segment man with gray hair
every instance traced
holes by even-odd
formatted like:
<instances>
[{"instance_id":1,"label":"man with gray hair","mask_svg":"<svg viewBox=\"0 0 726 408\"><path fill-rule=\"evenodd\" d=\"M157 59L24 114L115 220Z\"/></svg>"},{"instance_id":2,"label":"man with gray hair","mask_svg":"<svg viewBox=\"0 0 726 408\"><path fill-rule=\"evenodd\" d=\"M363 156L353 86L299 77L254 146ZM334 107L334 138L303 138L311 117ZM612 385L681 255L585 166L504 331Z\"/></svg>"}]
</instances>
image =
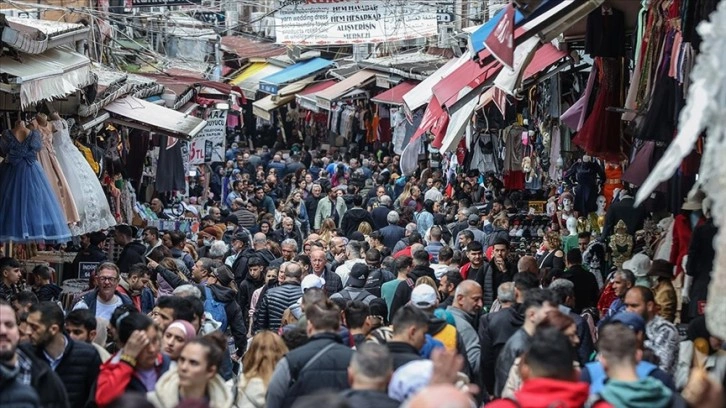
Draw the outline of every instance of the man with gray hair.
<instances>
[{"instance_id":1,"label":"man with gray hair","mask_svg":"<svg viewBox=\"0 0 726 408\"><path fill-rule=\"evenodd\" d=\"M574 283L567 279L560 278L552 282L548 288L553 292L555 297L558 302L558 307L561 312L571 317L575 322L577 332L580 342L577 350L580 363L584 364L590 360L590 357L594 350L593 336L589 328L589 323L583 317L572 310L575 304L575 300Z\"/></svg>"},{"instance_id":2,"label":"man with gray hair","mask_svg":"<svg viewBox=\"0 0 726 408\"><path fill-rule=\"evenodd\" d=\"M281 222L281 225L279 229L273 232L272 237L277 243L281 243L288 239L292 239L296 242L298 247L302 247L302 241L301 234L294 221L291 217L284 217Z\"/></svg>"},{"instance_id":3,"label":"man with gray hair","mask_svg":"<svg viewBox=\"0 0 726 408\"><path fill-rule=\"evenodd\" d=\"M254 315L253 328L253 333L265 330L277 331L280 327L283 313L303 295L300 287L302 276L302 267L298 264L294 262L286 262L281 266L281 270L284 267L285 280L281 285L267 290L259 301Z\"/></svg>"},{"instance_id":4,"label":"man with gray hair","mask_svg":"<svg viewBox=\"0 0 726 408\"><path fill-rule=\"evenodd\" d=\"M276 267L280 266L284 262L288 262L293 260L298 253L298 244L293 238L289 238L282 241L280 245L282 256L276 259L269 264L270 267Z\"/></svg>"},{"instance_id":5,"label":"man with gray hair","mask_svg":"<svg viewBox=\"0 0 726 408\"><path fill-rule=\"evenodd\" d=\"M391 210L392 201L389 195L384 195L379 198L379 205L371 210L371 214L374 224L373 226L375 230L382 229L388 225L388 221L387 217ZM381 189L384 187L377 187Z\"/></svg>"},{"instance_id":6,"label":"man with gray hair","mask_svg":"<svg viewBox=\"0 0 726 408\"><path fill-rule=\"evenodd\" d=\"M335 273L341 278L342 285L345 287L347 285L348 277L354 265L360 263L365 264L365 260L362 255L362 246L360 242L356 241L350 241L347 245L345 251L346 260L335 269Z\"/></svg>"},{"instance_id":7,"label":"man with gray hair","mask_svg":"<svg viewBox=\"0 0 726 408\"><path fill-rule=\"evenodd\" d=\"M393 371L392 358L390 352L386 346L371 342L366 342L359 346L353 355L348 368L348 380L351 388L339 394L347 401L349 406L355 407L396 408L401 404L388 396L386 390Z\"/></svg>"},{"instance_id":8,"label":"man with gray hair","mask_svg":"<svg viewBox=\"0 0 726 408\"><path fill-rule=\"evenodd\" d=\"M420 235L417 231L417 225L414 223L408 223L405 228L404 237L399 240L395 245L392 251L394 255L398 252L411 245L414 243L420 242L420 240L416 242L412 242L410 238L413 233L416 232L418 237L422 239Z\"/></svg>"},{"instance_id":9,"label":"man with gray hair","mask_svg":"<svg viewBox=\"0 0 726 408\"><path fill-rule=\"evenodd\" d=\"M515 290L513 282L504 282L498 287L497 292L497 299L500 305L500 309L510 308L515 302Z\"/></svg>"},{"instance_id":10,"label":"man with gray hair","mask_svg":"<svg viewBox=\"0 0 726 408\"><path fill-rule=\"evenodd\" d=\"M398 225L399 219L398 213L394 211L390 211L387 215L387 219L388 225L385 227L379 230L382 236L383 244L388 248L394 248L397 242L403 238L406 234L404 229ZM415 224L414 227L415 230Z\"/></svg>"}]
</instances>

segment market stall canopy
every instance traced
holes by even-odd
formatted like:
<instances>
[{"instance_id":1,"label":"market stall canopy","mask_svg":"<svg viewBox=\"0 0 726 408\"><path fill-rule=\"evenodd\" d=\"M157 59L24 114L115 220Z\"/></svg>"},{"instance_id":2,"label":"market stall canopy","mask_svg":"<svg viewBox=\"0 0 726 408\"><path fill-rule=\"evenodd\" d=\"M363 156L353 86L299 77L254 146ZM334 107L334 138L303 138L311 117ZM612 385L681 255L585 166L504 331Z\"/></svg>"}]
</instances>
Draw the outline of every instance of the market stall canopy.
<instances>
[{"instance_id":1,"label":"market stall canopy","mask_svg":"<svg viewBox=\"0 0 726 408\"><path fill-rule=\"evenodd\" d=\"M398 106L403 105L403 96L406 94L416 86L415 82L408 81L404 81L390 89L379 94L372 98L371 101L379 103Z\"/></svg>"},{"instance_id":2,"label":"market stall canopy","mask_svg":"<svg viewBox=\"0 0 726 408\"><path fill-rule=\"evenodd\" d=\"M296 99L296 94L302 91L315 81L312 76L288 85L279 90L278 95L269 95L253 103L253 114L258 117L268 121L272 121L272 111L291 102Z\"/></svg>"},{"instance_id":3,"label":"market stall canopy","mask_svg":"<svg viewBox=\"0 0 726 408\"><path fill-rule=\"evenodd\" d=\"M243 91L246 98L251 100L255 100L257 91L259 90L259 84L261 79L268 76L279 72L283 70L283 67L278 66L266 63L253 63L240 74L230 81L231 85L239 86Z\"/></svg>"},{"instance_id":4,"label":"market stall canopy","mask_svg":"<svg viewBox=\"0 0 726 408\"><path fill-rule=\"evenodd\" d=\"M328 110L331 109L332 102L340 98L351 91L365 86L376 79L376 72L368 70L361 70L351 76L315 94L318 107Z\"/></svg>"},{"instance_id":5,"label":"market stall canopy","mask_svg":"<svg viewBox=\"0 0 726 408\"><path fill-rule=\"evenodd\" d=\"M278 93L278 90L285 86L285 85L316 74L330 67L335 62L321 58L313 58L308 60L291 65L276 73L262 78L259 83L260 91L274 95Z\"/></svg>"},{"instance_id":6,"label":"market stall canopy","mask_svg":"<svg viewBox=\"0 0 726 408\"><path fill-rule=\"evenodd\" d=\"M75 41L87 39L89 28L81 24L69 23L57 21L43 20L13 17L6 17L5 20L8 24L1 30L2 34L1 38L2 42L19 51L28 54L39 54L44 52L49 49L55 48L64 45L74 45Z\"/></svg>"},{"instance_id":7,"label":"market stall canopy","mask_svg":"<svg viewBox=\"0 0 726 408\"><path fill-rule=\"evenodd\" d=\"M416 53L398 54L367 59L360 62L359 65L364 68L369 68L378 71L398 76L406 79L422 81L434 73L440 68L448 63L451 59L438 55L434 55L421 52Z\"/></svg>"},{"instance_id":8,"label":"market stall canopy","mask_svg":"<svg viewBox=\"0 0 726 408\"><path fill-rule=\"evenodd\" d=\"M297 93L296 97L297 103L303 108L315 112L319 112L319 108L317 105L315 94L328 88L334 85L337 82L334 80L326 80L314 83L303 90Z\"/></svg>"},{"instance_id":9,"label":"market stall canopy","mask_svg":"<svg viewBox=\"0 0 726 408\"><path fill-rule=\"evenodd\" d=\"M145 101L132 96L127 97L117 100L106 106L105 110L112 114L112 121L126 126L163 134L172 137L188 140L196 136L208 124L205 120Z\"/></svg>"},{"instance_id":10,"label":"market stall canopy","mask_svg":"<svg viewBox=\"0 0 726 408\"><path fill-rule=\"evenodd\" d=\"M38 55L24 54L17 59L7 55L0 57L0 74L6 75L6 83L0 83L0 89L7 92L20 94L21 108L24 109L31 104L46 100L64 97L94 82L94 77L91 72L91 62L86 56L64 48L55 48Z\"/></svg>"},{"instance_id":11,"label":"market stall canopy","mask_svg":"<svg viewBox=\"0 0 726 408\"><path fill-rule=\"evenodd\" d=\"M427 77L410 91L403 96L404 106L407 116L410 117L412 112L428 103L433 95L433 88L438 82L471 58L471 54L467 52L459 58L450 60L431 75Z\"/></svg>"},{"instance_id":12,"label":"market stall canopy","mask_svg":"<svg viewBox=\"0 0 726 408\"><path fill-rule=\"evenodd\" d=\"M238 56L243 59L255 60L256 59L264 59L276 56L286 54L286 47L270 42L266 42L240 36L223 36L220 41L220 48L224 51Z\"/></svg>"}]
</instances>

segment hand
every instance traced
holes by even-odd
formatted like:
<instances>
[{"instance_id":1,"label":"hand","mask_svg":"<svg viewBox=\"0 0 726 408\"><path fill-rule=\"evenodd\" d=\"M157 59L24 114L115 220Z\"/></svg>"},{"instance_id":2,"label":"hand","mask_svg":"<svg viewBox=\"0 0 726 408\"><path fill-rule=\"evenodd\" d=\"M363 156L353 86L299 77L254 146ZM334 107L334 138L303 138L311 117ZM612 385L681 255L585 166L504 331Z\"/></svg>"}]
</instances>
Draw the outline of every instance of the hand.
<instances>
[{"instance_id":1,"label":"hand","mask_svg":"<svg viewBox=\"0 0 726 408\"><path fill-rule=\"evenodd\" d=\"M681 296L683 305L684 304L686 304L690 303L690 298L688 288L686 288L684 287L681 291Z\"/></svg>"},{"instance_id":2,"label":"hand","mask_svg":"<svg viewBox=\"0 0 726 408\"><path fill-rule=\"evenodd\" d=\"M140 353L143 349L149 345L150 341L145 331L139 330L135 330L131 335L126 343L123 348L122 354L125 354L131 357L136 358Z\"/></svg>"},{"instance_id":3,"label":"hand","mask_svg":"<svg viewBox=\"0 0 726 408\"><path fill-rule=\"evenodd\" d=\"M159 265L157 262L148 258L147 257L148 262L147 265L151 270L156 269Z\"/></svg>"},{"instance_id":4,"label":"hand","mask_svg":"<svg viewBox=\"0 0 726 408\"><path fill-rule=\"evenodd\" d=\"M337 262L340 264L344 262L345 262L346 258L345 252L341 252L343 253L336 254L334 258L336 262Z\"/></svg>"},{"instance_id":5,"label":"hand","mask_svg":"<svg viewBox=\"0 0 726 408\"><path fill-rule=\"evenodd\" d=\"M447 350L444 348L438 348L432 351L431 359L433 363L433 373L429 384L454 384L458 379L458 372L462 370L464 365L464 361L463 357L453 350Z\"/></svg>"}]
</instances>

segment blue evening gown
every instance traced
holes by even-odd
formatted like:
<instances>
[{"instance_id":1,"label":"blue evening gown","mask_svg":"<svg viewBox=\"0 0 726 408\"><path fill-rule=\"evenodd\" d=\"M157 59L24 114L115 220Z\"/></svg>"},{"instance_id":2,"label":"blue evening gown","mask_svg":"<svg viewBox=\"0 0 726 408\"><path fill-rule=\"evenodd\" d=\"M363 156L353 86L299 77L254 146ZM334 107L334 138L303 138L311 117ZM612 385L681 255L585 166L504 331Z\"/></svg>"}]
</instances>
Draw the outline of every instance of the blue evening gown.
<instances>
[{"instance_id":1,"label":"blue evening gown","mask_svg":"<svg viewBox=\"0 0 726 408\"><path fill-rule=\"evenodd\" d=\"M0 242L12 241L17 243L45 241L51 243L61 243L70 240L71 234L60 206L43 170L37 159L37 153L42 147L41 133L33 129L22 143L7 129L0 137L0 152L6 157L0 168Z\"/></svg>"}]
</instances>

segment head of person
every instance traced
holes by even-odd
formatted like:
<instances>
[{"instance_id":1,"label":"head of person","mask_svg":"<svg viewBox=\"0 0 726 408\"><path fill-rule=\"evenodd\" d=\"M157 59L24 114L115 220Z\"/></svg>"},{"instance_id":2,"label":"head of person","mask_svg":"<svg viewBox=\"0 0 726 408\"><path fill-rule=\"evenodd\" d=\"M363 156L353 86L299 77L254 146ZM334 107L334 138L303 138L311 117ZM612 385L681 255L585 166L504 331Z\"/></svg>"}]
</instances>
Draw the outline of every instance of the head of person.
<instances>
[{"instance_id":1,"label":"head of person","mask_svg":"<svg viewBox=\"0 0 726 408\"><path fill-rule=\"evenodd\" d=\"M638 314L647 322L653 319L657 314L657 307L653 291L649 288L641 286L635 286L627 290L624 300L624 302L627 311Z\"/></svg>"},{"instance_id":2,"label":"head of person","mask_svg":"<svg viewBox=\"0 0 726 408\"><path fill-rule=\"evenodd\" d=\"M245 354L242 361L243 372L246 378L249 379L257 377L262 379L264 385L268 385L277 364L288 351L288 348L280 336L274 332L268 331L261 331L251 339L249 348Z\"/></svg>"},{"instance_id":3,"label":"head of person","mask_svg":"<svg viewBox=\"0 0 726 408\"><path fill-rule=\"evenodd\" d=\"M566 266L569 268L573 266L580 265L582 264L582 253L579 248L572 248L567 252L566 257Z\"/></svg>"},{"instance_id":4,"label":"head of person","mask_svg":"<svg viewBox=\"0 0 726 408\"><path fill-rule=\"evenodd\" d=\"M453 296L456 289L461 283L463 280L463 278L458 270L449 270L442 276L439 282L438 289L439 293L440 293L446 297Z\"/></svg>"},{"instance_id":5,"label":"head of person","mask_svg":"<svg viewBox=\"0 0 726 408\"><path fill-rule=\"evenodd\" d=\"M333 255L337 255L342 253L346 251L346 247L345 240L341 237L335 237L331 239L330 244L330 251Z\"/></svg>"},{"instance_id":6,"label":"head of person","mask_svg":"<svg viewBox=\"0 0 726 408\"><path fill-rule=\"evenodd\" d=\"M141 291L145 287L147 286L150 280L150 273L148 267L144 264L140 263L132 265L129 269L127 277L127 281L131 290L135 292Z\"/></svg>"},{"instance_id":7,"label":"head of person","mask_svg":"<svg viewBox=\"0 0 726 408\"><path fill-rule=\"evenodd\" d=\"M591 239L591 233L589 232L580 232L578 235L578 249L583 253L586 251L590 243Z\"/></svg>"},{"instance_id":8,"label":"head of person","mask_svg":"<svg viewBox=\"0 0 726 408\"><path fill-rule=\"evenodd\" d=\"M472 315L477 315L481 310L483 306L482 293L482 288L476 281L470 280L464 280L456 288L454 296L453 307L454 307Z\"/></svg>"},{"instance_id":9,"label":"head of person","mask_svg":"<svg viewBox=\"0 0 726 408\"><path fill-rule=\"evenodd\" d=\"M325 253L321 250L313 250L310 255L310 259L312 267L312 269L315 274L320 276L324 272L326 265L326 260Z\"/></svg>"},{"instance_id":10,"label":"head of person","mask_svg":"<svg viewBox=\"0 0 726 408\"><path fill-rule=\"evenodd\" d=\"M520 258L517 265L518 272L528 272L536 276L539 274L539 269L535 258L531 256L527 255Z\"/></svg>"},{"instance_id":11,"label":"head of person","mask_svg":"<svg viewBox=\"0 0 726 408\"><path fill-rule=\"evenodd\" d=\"M30 338L33 345L43 348L50 344L57 336L63 336L64 332L64 318L63 311L57 303L49 301L44 301L33 305L30 307L27 318L27 324L30 331Z\"/></svg>"},{"instance_id":12,"label":"head of person","mask_svg":"<svg viewBox=\"0 0 726 408\"><path fill-rule=\"evenodd\" d=\"M203 282L210 277L214 268L214 261L209 258L199 258L196 262L192 268L192 272L191 270L193 280L198 283Z\"/></svg>"},{"instance_id":13,"label":"head of person","mask_svg":"<svg viewBox=\"0 0 726 408\"><path fill-rule=\"evenodd\" d=\"M399 309L395 314L392 321L393 331L393 340L403 342L408 344L419 350L425 345L425 336L428 330L429 324L428 315L421 309L411 304L408 304Z\"/></svg>"},{"instance_id":14,"label":"head of person","mask_svg":"<svg viewBox=\"0 0 726 408\"><path fill-rule=\"evenodd\" d=\"M111 262L104 262L97 266L95 273L96 285L98 291L97 294L100 299L107 301L113 297L120 279L120 272L118 266Z\"/></svg>"},{"instance_id":15,"label":"head of person","mask_svg":"<svg viewBox=\"0 0 726 408\"><path fill-rule=\"evenodd\" d=\"M248 232L238 232L232 237L231 246L232 250L236 253L239 253L244 250L250 239Z\"/></svg>"},{"instance_id":16,"label":"head of person","mask_svg":"<svg viewBox=\"0 0 726 408\"><path fill-rule=\"evenodd\" d=\"M508 240L501 237L499 237L494 240L493 245L492 257L497 259L506 260L509 254L510 244Z\"/></svg>"},{"instance_id":17,"label":"head of person","mask_svg":"<svg viewBox=\"0 0 726 408\"><path fill-rule=\"evenodd\" d=\"M297 263L293 262L289 262L285 268L285 282L288 283L290 282L299 283L302 281L302 272L303 274L302 267Z\"/></svg>"},{"instance_id":18,"label":"head of person","mask_svg":"<svg viewBox=\"0 0 726 408\"><path fill-rule=\"evenodd\" d=\"M386 346L370 342L366 342L357 347L351 359L348 369L348 381L353 389L360 389L385 391L392 375L393 369L392 357L389 350Z\"/></svg>"},{"instance_id":19,"label":"head of person","mask_svg":"<svg viewBox=\"0 0 726 408\"><path fill-rule=\"evenodd\" d=\"M548 289L552 291L558 303L558 304L572 308L575 304L575 298L574 283L567 279L556 279L549 285Z\"/></svg>"},{"instance_id":20,"label":"head of person","mask_svg":"<svg viewBox=\"0 0 726 408\"><path fill-rule=\"evenodd\" d=\"M516 300L515 287L513 282L503 282L497 289L497 298L503 308L509 307L514 304Z\"/></svg>"},{"instance_id":21,"label":"head of person","mask_svg":"<svg viewBox=\"0 0 726 408\"><path fill-rule=\"evenodd\" d=\"M482 244L478 241L471 241L467 246L467 257L471 263L471 267L477 268L484 264L484 257L483 248Z\"/></svg>"},{"instance_id":22,"label":"head of person","mask_svg":"<svg viewBox=\"0 0 726 408\"><path fill-rule=\"evenodd\" d=\"M626 269L622 269L615 272L612 279L612 286L613 290L618 297L622 299L630 288L632 288L635 284L635 276L632 271Z\"/></svg>"},{"instance_id":23,"label":"head of person","mask_svg":"<svg viewBox=\"0 0 726 408\"><path fill-rule=\"evenodd\" d=\"M142 237L143 241L146 243L150 245L154 245L158 242L159 238L159 232L158 228L154 227L147 227L143 230Z\"/></svg>"},{"instance_id":24,"label":"head of person","mask_svg":"<svg viewBox=\"0 0 726 408\"><path fill-rule=\"evenodd\" d=\"M617 369L624 369L635 370L636 365L642 357L642 352L636 332L624 324L616 322L606 324L601 327L598 334L597 348L599 352L598 359L601 363L606 373L610 372Z\"/></svg>"},{"instance_id":25,"label":"head of person","mask_svg":"<svg viewBox=\"0 0 726 408\"><path fill-rule=\"evenodd\" d=\"M217 331L207 335L195 338L186 343L181 352L177 361L177 370L179 378L179 386L181 390L191 388L200 384L208 384L217 374L218 370L222 363L227 347L226 337Z\"/></svg>"},{"instance_id":26,"label":"head of person","mask_svg":"<svg viewBox=\"0 0 726 408\"><path fill-rule=\"evenodd\" d=\"M438 262L439 264L448 265L452 265L453 260L454 256L454 249L448 246L444 246L446 247L441 248L438 255Z\"/></svg>"},{"instance_id":27,"label":"head of person","mask_svg":"<svg viewBox=\"0 0 726 408\"><path fill-rule=\"evenodd\" d=\"M341 316L339 307L332 301L326 298L325 300L306 305L305 310L305 315L307 319L307 324L306 331L309 337L315 334L329 332L337 333L340 327L340 318Z\"/></svg>"},{"instance_id":28,"label":"head of person","mask_svg":"<svg viewBox=\"0 0 726 408\"><path fill-rule=\"evenodd\" d=\"M162 334L170 324L176 320L184 320L192 323L195 319L194 310L190 300L187 298L175 295L176 296L162 296L158 299L156 304L152 311L151 316L154 322L159 328Z\"/></svg>"},{"instance_id":29,"label":"head of person","mask_svg":"<svg viewBox=\"0 0 726 408\"><path fill-rule=\"evenodd\" d=\"M212 219L215 223L219 223L221 220L221 211L219 208L215 207L209 207L208 212Z\"/></svg>"},{"instance_id":30,"label":"head of person","mask_svg":"<svg viewBox=\"0 0 726 408\"><path fill-rule=\"evenodd\" d=\"M132 227L128 225L117 225L114 229L114 240L116 244L124 246L129 243L133 240L133 231L134 231Z\"/></svg>"},{"instance_id":31,"label":"head of person","mask_svg":"<svg viewBox=\"0 0 726 408\"><path fill-rule=\"evenodd\" d=\"M413 255L413 263L414 267L428 267L430 263L430 258L428 252L424 250L423 245L419 244L415 244L411 246L411 251Z\"/></svg>"},{"instance_id":32,"label":"head of person","mask_svg":"<svg viewBox=\"0 0 726 408\"><path fill-rule=\"evenodd\" d=\"M545 318L538 324L536 330L539 330L551 327L559 330L567 336L573 347L578 348L580 341L577 331L577 327L573 318L559 310L552 310L546 314Z\"/></svg>"},{"instance_id":33,"label":"head of person","mask_svg":"<svg viewBox=\"0 0 726 408\"><path fill-rule=\"evenodd\" d=\"M290 261L294 258L298 251L298 246L296 240L289 238L282 241L280 247L282 254L282 258L286 261Z\"/></svg>"},{"instance_id":34,"label":"head of person","mask_svg":"<svg viewBox=\"0 0 726 408\"><path fill-rule=\"evenodd\" d=\"M168 356L173 361L177 361L185 344L189 341L196 337L196 331L194 327L190 322L183 320L175 320L167 327L163 334L161 342L161 351Z\"/></svg>"},{"instance_id":35,"label":"head of person","mask_svg":"<svg viewBox=\"0 0 726 408\"><path fill-rule=\"evenodd\" d=\"M559 233L555 231L551 231L546 234L544 238L543 243L545 247L548 251L553 251L560 250L562 246L561 239Z\"/></svg>"},{"instance_id":36,"label":"head of person","mask_svg":"<svg viewBox=\"0 0 726 408\"><path fill-rule=\"evenodd\" d=\"M94 314L89 309L78 309L70 312L66 315L64 324L65 330L69 337L75 341L86 343L92 343L97 334L97 320Z\"/></svg>"},{"instance_id":37,"label":"head of person","mask_svg":"<svg viewBox=\"0 0 726 408\"><path fill-rule=\"evenodd\" d=\"M18 293L12 297L12 305L16 312L16 313L20 314L24 313L27 314L31 306L39 302L38 297L32 291L26 290Z\"/></svg>"},{"instance_id":38,"label":"head of person","mask_svg":"<svg viewBox=\"0 0 726 408\"><path fill-rule=\"evenodd\" d=\"M12 363L15 359L17 346L20 340L20 332L17 319L16 314L11 305L5 299L0 299L0 363Z\"/></svg>"},{"instance_id":39,"label":"head of person","mask_svg":"<svg viewBox=\"0 0 726 408\"><path fill-rule=\"evenodd\" d=\"M576 352L569 338L561 331L554 327L546 327L535 331L532 337L529 349L523 356L521 361L520 370L521 377L525 382L532 379L543 378L564 381L576 382L578 378L578 374L573 366L573 362L576 357Z\"/></svg>"},{"instance_id":40,"label":"head of person","mask_svg":"<svg viewBox=\"0 0 726 408\"><path fill-rule=\"evenodd\" d=\"M354 330L367 335L371 331L370 307L361 301L355 300L348 302L343 312L346 326L350 330Z\"/></svg>"},{"instance_id":41,"label":"head of person","mask_svg":"<svg viewBox=\"0 0 726 408\"><path fill-rule=\"evenodd\" d=\"M474 242L474 235L472 231L468 230L463 230L458 234L458 238L460 246L463 250L464 248L468 249L469 245Z\"/></svg>"},{"instance_id":42,"label":"head of person","mask_svg":"<svg viewBox=\"0 0 726 408\"><path fill-rule=\"evenodd\" d=\"M135 368L138 370L148 370L154 367L160 350L160 339L159 332L153 320L149 317L136 311L129 311L127 310L116 318L115 323L119 345L123 349L133 336L145 335L145 341L141 342L143 347L136 357L136 364ZM135 335L134 333L140 333Z\"/></svg>"},{"instance_id":43,"label":"head of person","mask_svg":"<svg viewBox=\"0 0 726 408\"><path fill-rule=\"evenodd\" d=\"M408 274L411 270L413 266L413 258L406 256L402 256L394 260L394 264L396 271L399 276L404 276Z\"/></svg>"},{"instance_id":44,"label":"head of person","mask_svg":"<svg viewBox=\"0 0 726 408\"><path fill-rule=\"evenodd\" d=\"M390 211L387 215L386 219L389 225L397 225L400 221L399 215L398 213L394 211Z\"/></svg>"},{"instance_id":45,"label":"head of person","mask_svg":"<svg viewBox=\"0 0 726 408\"><path fill-rule=\"evenodd\" d=\"M150 205L151 210L155 213L158 214L162 212L164 208L163 203L157 198L155 198L151 200Z\"/></svg>"},{"instance_id":46,"label":"head of person","mask_svg":"<svg viewBox=\"0 0 726 408\"><path fill-rule=\"evenodd\" d=\"M524 312L524 327L530 334L539 323L544 319L548 312L558 309L554 294L550 290L537 288L528 290L524 295L522 309Z\"/></svg>"}]
</instances>

